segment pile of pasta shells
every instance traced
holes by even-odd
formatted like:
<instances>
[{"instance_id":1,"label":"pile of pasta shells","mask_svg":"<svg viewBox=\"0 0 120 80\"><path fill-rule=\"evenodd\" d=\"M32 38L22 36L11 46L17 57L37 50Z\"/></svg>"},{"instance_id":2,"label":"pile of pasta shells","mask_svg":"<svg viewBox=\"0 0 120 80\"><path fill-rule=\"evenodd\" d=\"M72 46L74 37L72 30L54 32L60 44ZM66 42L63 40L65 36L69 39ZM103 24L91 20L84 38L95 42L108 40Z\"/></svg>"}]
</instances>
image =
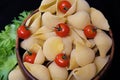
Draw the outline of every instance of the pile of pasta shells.
<instances>
[{"instance_id":1,"label":"pile of pasta shells","mask_svg":"<svg viewBox=\"0 0 120 80\"><path fill-rule=\"evenodd\" d=\"M107 54L108 52L111 48L112 44L112 40L108 33L110 29L110 27L107 20L101 11L95 8L90 6L85 0L68 0L72 5L70 9L65 13L63 13L58 9L58 5L61 0L42 0L41 4L38 11L36 12L26 21L25 26L29 26L29 28L32 34L29 38L25 39L20 43L20 47L24 49L25 51L23 58L27 51L28 50L32 51L37 53L35 60L33 64L27 62L23 62L23 63L28 71L35 77L40 80L90 80L96 76L102 69L108 61L109 59L110 54ZM69 25L70 31L69 35L65 37L58 37L54 31L54 27L60 23L64 23L68 25ZM54 61L55 58L57 54L63 52L68 56L70 57L69 64L67 67L61 67L57 65ZM21 79L22 80L26 80L25 77L20 70L18 66L16 68L12 70L9 74L9 80L17 80ZM95 37L91 39L87 38L84 33L83 30L86 25L92 25L96 27L97 31L97 33Z\"/></svg>"}]
</instances>

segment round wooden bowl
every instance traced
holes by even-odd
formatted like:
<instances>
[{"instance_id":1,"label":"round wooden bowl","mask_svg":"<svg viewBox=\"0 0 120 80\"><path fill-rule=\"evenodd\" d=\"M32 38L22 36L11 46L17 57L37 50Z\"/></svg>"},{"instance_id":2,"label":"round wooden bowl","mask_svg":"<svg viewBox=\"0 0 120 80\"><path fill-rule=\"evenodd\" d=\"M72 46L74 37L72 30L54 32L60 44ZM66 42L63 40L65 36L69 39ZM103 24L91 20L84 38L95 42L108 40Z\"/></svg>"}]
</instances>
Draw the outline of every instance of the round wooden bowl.
<instances>
[{"instance_id":1,"label":"round wooden bowl","mask_svg":"<svg viewBox=\"0 0 120 80\"><path fill-rule=\"evenodd\" d=\"M18 64L22 72L26 78L28 80L39 80L33 76L25 67L23 64L22 58L24 51L20 46L20 42L23 41L21 39L17 37L16 40L16 53ZM102 76L108 69L110 66L113 59L114 53L114 42L112 30L110 29L109 33L108 33L112 40L112 44L113 43L111 48L108 52L108 54L110 54L109 60L108 61L104 67L102 69L92 80L99 80ZM23 21L24 22L20 25L25 25L26 21L35 13L39 11L38 9L34 11Z\"/></svg>"}]
</instances>

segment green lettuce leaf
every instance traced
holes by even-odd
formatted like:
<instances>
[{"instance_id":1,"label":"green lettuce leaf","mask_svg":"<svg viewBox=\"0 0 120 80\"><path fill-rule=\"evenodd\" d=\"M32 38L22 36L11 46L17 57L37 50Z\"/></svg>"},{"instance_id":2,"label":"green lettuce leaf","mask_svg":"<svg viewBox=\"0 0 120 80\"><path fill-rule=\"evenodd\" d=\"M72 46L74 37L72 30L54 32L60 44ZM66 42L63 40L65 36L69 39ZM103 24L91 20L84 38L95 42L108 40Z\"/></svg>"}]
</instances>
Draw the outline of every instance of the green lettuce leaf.
<instances>
[{"instance_id":1,"label":"green lettuce leaf","mask_svg":"<svg viewBox=\"0 0 120 80\"><path fill-rule=\"evenodd\" d=\"M0 80L8 80L8 75L11 70L17 65L16 52L15 53L16 38L16 31L19 26L20 26L23 21L30 13L30 11L24 11L17 17L19 18L14 18L14 19L11 24L6 25L4 31L3 29L0 33Z\"/></svg>"}]
</instances>

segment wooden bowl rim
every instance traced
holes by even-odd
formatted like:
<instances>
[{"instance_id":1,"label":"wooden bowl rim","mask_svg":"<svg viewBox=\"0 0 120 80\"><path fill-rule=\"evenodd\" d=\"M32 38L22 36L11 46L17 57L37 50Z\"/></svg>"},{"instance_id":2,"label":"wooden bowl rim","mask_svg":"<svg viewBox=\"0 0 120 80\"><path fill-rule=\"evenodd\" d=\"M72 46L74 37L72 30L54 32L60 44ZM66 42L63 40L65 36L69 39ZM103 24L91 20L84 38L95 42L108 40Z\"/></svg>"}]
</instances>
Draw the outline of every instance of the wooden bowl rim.
<instances>
[{"instance_id":1,"label":"wooden bowl rim","mask_svg":"<svg viewBox=\"0 0 120 80\"><path fill-rule=\"evenodd\" d=\"M19 66L22 72L26 78L28 80L39 80L33 76L25 67L22 61L19 51L19 39L17 35L16 42L16 55L18 63ZM108 69L109 68L111 63L113 59L114 53L114 49L115 43L114 45L114 40L111 28L109 31L109 34L112 40L112 45L110 53L110 56L108 62L106 64L98 74L97 72L97 75L91 80L99 80ZM34 11L29 15L28 16L23 22L21 25L25 25L26 21L35 13L39 11L39 9L37 9Z\"/></svg>"}]
</instances>

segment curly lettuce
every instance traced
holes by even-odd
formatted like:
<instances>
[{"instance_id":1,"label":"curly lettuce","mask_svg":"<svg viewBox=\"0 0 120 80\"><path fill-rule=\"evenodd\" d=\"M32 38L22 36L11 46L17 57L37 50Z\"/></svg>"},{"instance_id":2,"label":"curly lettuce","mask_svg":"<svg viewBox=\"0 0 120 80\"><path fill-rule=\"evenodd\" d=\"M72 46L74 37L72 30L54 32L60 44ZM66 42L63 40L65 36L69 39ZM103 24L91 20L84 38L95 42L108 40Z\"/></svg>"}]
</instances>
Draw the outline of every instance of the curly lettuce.
<instances>
[{"instance_id":1,"label":"curly lettuce","mask_svg":"<svg viewBox=\"0 0 120 80\"><path fill-rule=\"evenodd\" d=\"M17 62L15 49L16 41L16 31L17 29L23 21L30 13L30 11L24 11L16 18L14 18L11 24L6 25L4 30L1 30L0 35L0 80L8 80L8 75L11 70L16 66Z\"/></svg>"}]
</instances>

